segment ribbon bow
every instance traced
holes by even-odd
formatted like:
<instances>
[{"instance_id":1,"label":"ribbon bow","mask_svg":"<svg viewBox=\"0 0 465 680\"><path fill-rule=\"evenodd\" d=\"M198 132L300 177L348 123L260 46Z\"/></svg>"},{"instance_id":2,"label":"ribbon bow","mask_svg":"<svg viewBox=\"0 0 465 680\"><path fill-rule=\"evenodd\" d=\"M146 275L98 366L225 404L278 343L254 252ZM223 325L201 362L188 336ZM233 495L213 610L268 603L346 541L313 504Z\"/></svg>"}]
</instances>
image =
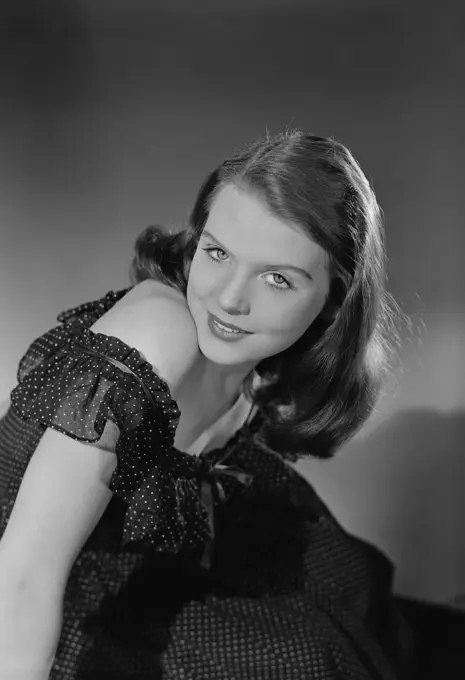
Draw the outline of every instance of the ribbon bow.
<instances>
[{"instance_id":1,"label":"ribbon bow","mask_svg":"<svg viewBox=\"0 0 465 680\"><path fill-rule=\"evenodd\" d=\"M207 543L201 561L201 566L208 570L211 565L211 555L213 542L215 534L214 509L214 495L222 503L226 502L226 494L221 479L222 476L228 476L234 478L246 487L252 483L253 479L253 475L242 470L238 467L234 465L227 466L222 464L221 461L213 465L206 458L202 456L199 471L199 478L201 482L201 499L207 511L211 535ZM221 460L225 460L226 456Z\"/></svg>"}]
</instances>

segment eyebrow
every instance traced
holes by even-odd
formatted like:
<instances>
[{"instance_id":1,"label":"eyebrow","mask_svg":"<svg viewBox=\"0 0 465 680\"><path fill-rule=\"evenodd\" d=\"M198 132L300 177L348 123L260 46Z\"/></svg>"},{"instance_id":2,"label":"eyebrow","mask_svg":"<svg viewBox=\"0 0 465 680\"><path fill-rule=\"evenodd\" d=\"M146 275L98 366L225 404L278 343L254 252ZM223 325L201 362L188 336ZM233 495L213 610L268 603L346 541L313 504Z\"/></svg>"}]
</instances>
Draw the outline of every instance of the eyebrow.
<instances>
[{"instance_id":1,"label":"eyebrow","mask_svg":"<svg viewBox=\"0 0 465 680\"><path fill-rule=\"evenodd\" d=\"M294 265L288 264L270 264L269 263L260 265L264 268L269 269L280 269L293 270L303 275L310 280L313 280L311 275L305 270L301 268ZM203 230L201 237L207 237L215 242L222 249L226 252L229 250L225 248L222 243L207 230Z\"/></svg>"}]
</instances>

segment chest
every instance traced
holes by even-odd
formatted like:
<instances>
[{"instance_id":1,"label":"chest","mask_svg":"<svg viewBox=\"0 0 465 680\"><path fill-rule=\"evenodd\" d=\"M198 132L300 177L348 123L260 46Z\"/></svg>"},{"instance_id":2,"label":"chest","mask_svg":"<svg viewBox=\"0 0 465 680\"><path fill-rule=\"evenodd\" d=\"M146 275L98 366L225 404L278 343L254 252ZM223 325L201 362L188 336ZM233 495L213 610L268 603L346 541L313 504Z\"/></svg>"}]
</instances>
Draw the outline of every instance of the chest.
<instances>
[{"instance_id":1,"label":"chest","mask_svg":"<svg viewBox=\"0 0 465 680\"><path fill-rule=\"evenodd\" d=\"M186 403L178 402L181 414L175 435L174 445L178 450L190 453L197 454L214 446L222 445L243 425L251 409L250 404L242 394L233 405L229 403L222 403L204 402L200 399Z\"/></svg>"}]
</instances>

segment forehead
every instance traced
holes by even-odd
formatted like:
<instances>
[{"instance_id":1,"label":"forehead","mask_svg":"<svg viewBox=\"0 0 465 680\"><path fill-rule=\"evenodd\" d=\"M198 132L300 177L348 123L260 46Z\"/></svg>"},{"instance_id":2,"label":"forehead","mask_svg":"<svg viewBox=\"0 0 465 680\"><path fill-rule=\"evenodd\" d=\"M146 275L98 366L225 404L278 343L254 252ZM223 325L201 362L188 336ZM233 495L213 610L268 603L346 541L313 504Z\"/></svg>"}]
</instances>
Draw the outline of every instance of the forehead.
<instances>
[{"instance_id":1,"label":"forehead","mask_svg":"<svg viewBox=\"0 0 465 680\"><path fill-rule=\"evenodd\" d=\"M326 265L327 259L325 251L314 241L297 227L274 215L260 196L252 191L229 183L220 189L213 200L205 228L236 256L258 262L291 264L312 270Z\"/></svg>"}]
</instances>

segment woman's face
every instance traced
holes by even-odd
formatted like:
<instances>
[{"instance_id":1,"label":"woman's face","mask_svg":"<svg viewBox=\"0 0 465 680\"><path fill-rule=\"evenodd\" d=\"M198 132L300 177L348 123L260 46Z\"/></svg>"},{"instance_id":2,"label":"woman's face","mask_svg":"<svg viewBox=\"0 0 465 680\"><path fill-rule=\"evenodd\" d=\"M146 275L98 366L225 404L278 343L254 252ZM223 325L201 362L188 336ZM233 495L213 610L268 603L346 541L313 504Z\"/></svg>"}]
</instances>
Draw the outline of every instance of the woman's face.
<instances>
[{"instance_id":1,"label":"woman's face","mask_svg":"<svg viewBox=\"0 0 465 680\"><path fill-rule=\"evenodd\" d=\"M226 366L243 366L250 370L263 359L282 352L299 339L323 308L330 284L327 255L321 247L297 229L272 214L264 201L251 191L229 184L220 189L214 200L190 269L187 291L187 303L196 325L200 350L209 361ZM232 324L246 332L226 331L220 324Z\"/></svg>"}]
</instances>

